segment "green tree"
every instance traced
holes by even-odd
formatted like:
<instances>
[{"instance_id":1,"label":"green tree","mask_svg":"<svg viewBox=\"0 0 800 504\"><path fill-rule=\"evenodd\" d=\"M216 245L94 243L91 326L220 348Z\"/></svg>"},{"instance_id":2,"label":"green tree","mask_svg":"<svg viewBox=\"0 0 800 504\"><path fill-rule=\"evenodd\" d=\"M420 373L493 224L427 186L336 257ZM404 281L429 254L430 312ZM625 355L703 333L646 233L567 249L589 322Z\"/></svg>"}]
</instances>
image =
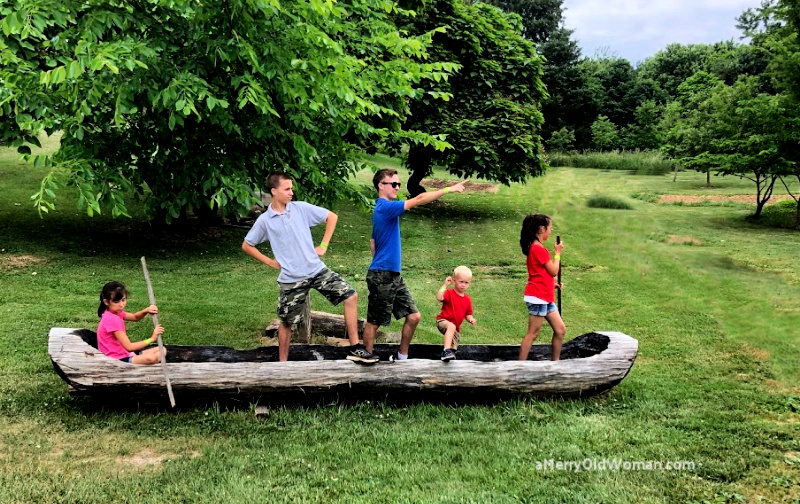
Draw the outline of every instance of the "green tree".
<instances>
[{"instance_id":1,"label":"green tree","mask_svg":"<svg viewBox=\"0 0 800 504\"><path fill-rule=\"evenodd\" d=\"M518 14L522 19L524 36L535 43L537 52L545 57L543 81L549 96L542 102L542 111L545 121L542 131L543 138L551 139L556 133L565 127L575 132L577 145L588 146L590 141L590 127L593 119L598 113L598 105L590 88L588 76L581 68L581 51L576 41L572 39L573 31L564 27L563 18L563 0L494 0L486 2L495 5L506 11Z\"/></svg>"},{"instance_id":2,"label":"green tree","mask_svg":"<svg viewBox=\"0 0 800 504\"><path fill-rule=\"evenodd\" d=\"M592 137L595 147L599 150L612 150L618 147L620 142L617 126L606 116L600 115L591 126Z\"/></svg>"},{"instance_id":3,"label":"green tree","mask_svg":"<svg viewBox=\"0 0 800 504\"><path fill-rule=\"evenodd\" d=\"M622 143L625 148L632 149L658 149L661 145L663 140L659 126L664 107L649 99L635 109L635 118L634 123L624 128L620 134Z\"/></svg>"},{"instance_id":4,"label":"green tree","mask_svg":"<svg viewBox=\"0 0 800 504\"><path fill-rule=\"evenodd\" d=\"M698 71L678 87L676 99L667 105L659 127L663 135L662 151L666 156L680 161L684 167L705 172L707 177L707 186L711 187L711 172L720 167L711 163L706 154L713 150L717 140L716 133L711 125L714 112L710 107L710 98L717 89L725 85L716 76L704 71Z\"/></svg>"},{"instance_id":5,"label":"green tree","mask_svg":"<svg viewBox=\"0 0 800 504\"><path fill-rule=\"evenodd\" d=\"M401 128L409 102L427 93L420 86L427 79L443 81L456 66L442 60L433 63L424 61L432 32L403 37L393 22L410 14L388 0L346 0L338 2L279 2L275 0L164 0L107 2L98 0L12 0L0 6L0 104L2 140L28 153L23 144L41 131L63 130L62 147L52 158L36 157L35 164L53 166L35 199L42 212L54 208L55 189L67 184L78 188L80 204L92 215L108 203L114 215L126 214L125 194L144 199L152 214L161 214L168 221L190 210L217 207L226 212L247 208L267 171L283 169L303 180L301 196L318 202L344 197L363 201L357 190L347 185L357 150L380 140L419 142L434 149L447 148L447 143L428 134ZM447 95L427 92L431 102Z\"/></svg>"},{"instance_id":6,"label":"green tree","mask_svg":"<svg viewBox=\"0 0 800 504\"><path fill-rule=\"evenodd\" d=\"M424 191L420 181L430 174L434 163L445 167L450 173L463 177L477 177L506 184L523 181L528 177L540 175L545 167L540 135L543 119L539 104L547 96L541 80L542 62L532 43L521 36L520 18L486 4L464 4L462 0L428 0L423 3L412 23L402 26L410 33L420 35L446 25L446 31L435 33L428 61L458 63L461 69L449 79L423 83L428 95L410 102L410 113L404 127L410 131L420 131L444 137L454 148L446 151L436 150L434 144L415 143L410 145L406 162L411 173L407 186L412 196ZM447 97L446 103L433 99L439 96Z\"/></svg>"},{"instance_id":7,"label":"green tree","mask_svg":"<svg viewBox=\"0 0 800 504\"><path fill-rule=\"evenodd\" d=\"M758 83L756 78L742 78L732 86L722 86L710 99L710 105L715 115L712 126L719 139L715 147L708 155L710 162L720 167L720 172L725 175L733 175L752 180L756 185L756 207L755 218L760 217L763 207L770 198L779 175L791 172L795 162L788 155L790 151L786 150L787 130L795 121L797 113L786 109L786 96L758 93Z\"/></svg>"},{"instance_id":8,"label":"green tree","mask_svg":"<svg viewBox=\"0 0 800 504\"><path fill-rule=\"evenodd\" d=\"M563 126L560 130L554 132L551 137L546 143L547 146L550 151L559 152L569 151L569 150L573 149L575 142L575 135L573 131Z\"/></svg>"}]
</instances>

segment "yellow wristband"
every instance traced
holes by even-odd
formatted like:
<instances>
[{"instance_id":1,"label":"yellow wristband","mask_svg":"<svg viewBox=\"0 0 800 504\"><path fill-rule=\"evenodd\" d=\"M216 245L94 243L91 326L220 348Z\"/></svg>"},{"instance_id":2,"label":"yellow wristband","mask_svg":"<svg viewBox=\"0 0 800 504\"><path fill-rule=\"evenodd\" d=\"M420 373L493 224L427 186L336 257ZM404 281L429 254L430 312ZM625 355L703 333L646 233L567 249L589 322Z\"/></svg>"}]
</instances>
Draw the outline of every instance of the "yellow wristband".
<instances>
[{"instance_id":1,"label":"yellow wristband","mask_svg":"<svg viewBox=\"0 0 800 504\"><path fill-rule=\"evenodd\" d=\"M148 338L143 341L147 344L145 345L150 345L152 342L151 338L149 336Z\"/></svg>"},{"instance_id":2,"label":"yellow wristband","mask_svg":"<svg viewBox=\"0 0 800 504\"><path fill-rule=\"evenodd\" d=\"M441 287L439 290L439 292L444 292L446 291L446 287Z\"/></svg>"},{"instance_id":3,"label":"yellow wristband","mask_svg":"<svg viewBox=\"0 0 800 504\"><path fill-rule=\"evenodd\" d=\"M554 259L560 261L561 257L558 253L557 255L554 256Z\"/></svg>"},{"instance_id":4,"label":"yellow wristband","mask_svg":"<svg viewBox=\"0 0 800 504\"><path fill-rule=\"evenodd\" d=\"M446 194L450 192L450 187L446 187L445 189L444 187L444 193Z\"/></svg>"},{"instance_id":5,"label":"yellow wristband","mask_svg":"<svg viewBox=\"0 0 800 504\"><path fill-rule=\"evenodd\" d=\"M321 242L320 245L322 248L327 250L329 245L327 243L323 242Z\"/></svg>"}]
</instances>

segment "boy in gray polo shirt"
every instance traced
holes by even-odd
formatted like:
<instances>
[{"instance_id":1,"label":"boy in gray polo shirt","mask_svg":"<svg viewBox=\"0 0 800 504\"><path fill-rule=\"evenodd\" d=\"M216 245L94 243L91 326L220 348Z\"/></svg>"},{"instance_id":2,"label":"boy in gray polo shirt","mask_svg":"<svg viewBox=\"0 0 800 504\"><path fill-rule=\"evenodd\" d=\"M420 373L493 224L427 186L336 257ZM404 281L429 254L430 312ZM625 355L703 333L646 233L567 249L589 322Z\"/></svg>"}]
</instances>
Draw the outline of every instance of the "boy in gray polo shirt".
<instances>
[{"instance_id":1,"label":"boy in gray polo shirt","mask_svg":"<svg viewBox=\"0 0 800 504\"><path fill-rule=\"evenodd\" d=\"M357 294L353 287L325 265L320 258L326 252L339 217L326 209L305 202L293 201L293 181L286 173L273 173L267 179L267 188L272 196L272 201L266 212L260 216L246 236L242 245L244 252L260 262L280 271L277 279L280 289L278 308L279 327L278 331L279 349L279 361L288 361L292 325L302 321L304 305L310 290L314 288L335 305L344 302L344 316L346 329L351 346L347 359L363 364L375 364L379 359L359 344L357 328ZM319 246L314 246L310 228L324 222L326 223L324 235ZM275 257L271 258L260 252L255 246L268 240Z\"/></svg>"}]
</instances>

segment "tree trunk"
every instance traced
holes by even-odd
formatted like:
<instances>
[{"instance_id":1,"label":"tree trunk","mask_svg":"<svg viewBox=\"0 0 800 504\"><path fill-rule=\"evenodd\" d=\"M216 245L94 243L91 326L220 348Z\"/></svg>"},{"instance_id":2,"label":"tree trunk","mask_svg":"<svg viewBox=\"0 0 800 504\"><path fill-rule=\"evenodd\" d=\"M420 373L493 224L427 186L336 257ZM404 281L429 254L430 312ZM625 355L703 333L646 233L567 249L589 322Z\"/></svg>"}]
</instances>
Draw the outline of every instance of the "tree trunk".
<instances>
[{"instance_id":1,"label":"tree trunk","mask_svg":"<svg viewBox=\"0 0 800 504\"><path fill-rule=\"evenodd\" d=\"M773 192L774 186L777 179L777 175L770 175L762 181L765 183L769 180L769 184L765 188L762 195L761 186L761 180L758 174L756 174L757 180L757 205L756 212L753 217L755 219L760 219L763 208L770 198Z\"/></svg>"},{"instance_id":2,"label":"tree trunk","mask_svg":"<svg viewBox=\"0 0 800 504\"><path fill-rule=\"evenodd\" d=\"M422 146L414 144L410 146L407 162L407 166L411 174L407 183L407 190L412 198L422 193L427 192L425 188L421 186L421 181L431 174L432 158L431 152L429 147Z\"/></svg>"},{"instance_id":3,"label":"tree trunk","mask_svg":"<svg viewBox=\"0 0 800 504\"><path fill-rule=\"evenodd\" d=\"M711 179L710 170L707 170L706 174L707 176L707 182L706 186L709 187L711 187Z\"/></svg>"},{"instance_id":4,"label":"tree trunk","mask_svg":"<svg viewBox=\"0 0 800 504\"><path fill-rule=\"evenodd\" d=\"M796 200L795 199L796 207L796 226L799 230L800 228L800 199Z\"/></svg>"}]
</instances>

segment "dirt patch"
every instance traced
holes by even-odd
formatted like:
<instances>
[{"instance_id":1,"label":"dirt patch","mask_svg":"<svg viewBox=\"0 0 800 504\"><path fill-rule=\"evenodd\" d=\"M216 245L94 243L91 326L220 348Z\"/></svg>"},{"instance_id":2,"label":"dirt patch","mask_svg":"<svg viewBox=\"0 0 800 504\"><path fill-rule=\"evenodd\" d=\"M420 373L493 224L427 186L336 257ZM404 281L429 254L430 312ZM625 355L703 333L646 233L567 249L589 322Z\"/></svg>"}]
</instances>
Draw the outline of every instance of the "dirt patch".
<instances>
[{"instance_id":1,"label":"dirt patch","mask_svg":"<svg viewBox=\"0 0 800 504\"><path fill-rule=\"evenodd\" d=\"M667 239L667 243L672 244L686 244L699 245L703 243L700 240L690 236L686 236L670 235L671 236Z\"/></svg>"},{"instance_id":2,"label":"dirt patch","mask_svg":"<svg viewBox=\"0 0 800 504\"><path fill-rule=\"evenodd\" d=\"M150 466L160 466L165 460L175 459L181 457L177 454L156 454L148 450L143 451L134 455L117 457L116 461L120 464L132 466L136 468L140 468ZM191 458L199 457L200 453L198 452L192 452L187 455Z\"/></svg>"},{"instance_id":3,"label":"dirt patch","mask_svg":"<svg viewBox=\"0 0 800 504\"><path fill-rule=\"evenodd\" d=\"M755 197L752 195L692 195L666 194L660 196L658 202L665 204L681 203L688 204L708 202L732 202L750 204L755 204ZM768 205L776 203L781 200L792 199L790 195L773 195L767 203Z\"/></svg>"},{"instance_id":4,"label":"dirt patch","mask_svg":"<svg viewBox=\"0 0 800 504\"><path fill-rule=\"evenodd\" d=\"M496 185L488 183L479 183L467 182L465 185L465 192L482 192L497 193L499 187ZM455 182L451 180L429 179L421 181L421 185L426 188L439 189L453 185Z\"/></svg>"},{"instance_id":5,"label":"dirt patch","mask_svg":"<svg viewBox=\"0 0 800 504\"><path fill-rule=\"evenodd\" d=\"M22 255L0 255L0 271L7 271L45 264L48 262L46 259L24 254Z\"/></svg>"},{"instance_id":6,"label":"dirt patch","mask_svg":"<svg viewBox=\"0 0 800 504\"><path fill-rule=\"evenodd\" d=\"M756 360L765 362L770 359L770 352L766 350L753 347L748 348L748 349L751 356Z\"/></svg>"}]
</instances>

